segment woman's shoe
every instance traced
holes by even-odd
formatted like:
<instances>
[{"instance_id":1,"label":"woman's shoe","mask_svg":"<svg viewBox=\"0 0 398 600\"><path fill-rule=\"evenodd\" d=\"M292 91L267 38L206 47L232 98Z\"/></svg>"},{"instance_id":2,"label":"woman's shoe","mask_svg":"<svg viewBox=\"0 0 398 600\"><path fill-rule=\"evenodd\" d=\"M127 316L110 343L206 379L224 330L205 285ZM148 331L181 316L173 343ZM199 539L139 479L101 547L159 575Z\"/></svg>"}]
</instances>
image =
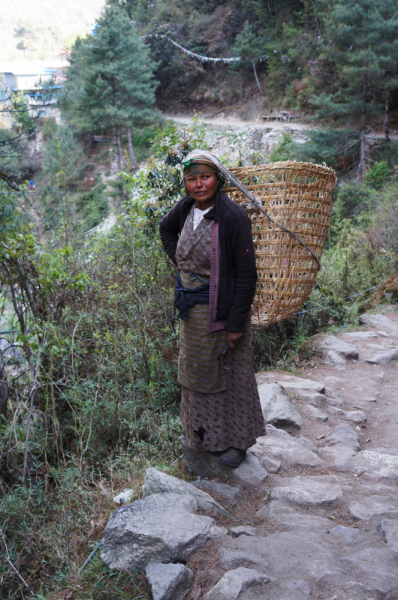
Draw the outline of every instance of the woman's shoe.
<instances>
[{"instance_id":1,"label":"woman's shoe","mask_svg":"<svg viewBox=\"0 0 398 600\"><path fill-rule=\"evenodd\" d=\"M225 464L230 467L235 468L239 466L244 459L246 455L246 450L243 450L232 447L230 447L227 451L223 452L220 456L220 460Z\"/></svg>"}]
</instances>

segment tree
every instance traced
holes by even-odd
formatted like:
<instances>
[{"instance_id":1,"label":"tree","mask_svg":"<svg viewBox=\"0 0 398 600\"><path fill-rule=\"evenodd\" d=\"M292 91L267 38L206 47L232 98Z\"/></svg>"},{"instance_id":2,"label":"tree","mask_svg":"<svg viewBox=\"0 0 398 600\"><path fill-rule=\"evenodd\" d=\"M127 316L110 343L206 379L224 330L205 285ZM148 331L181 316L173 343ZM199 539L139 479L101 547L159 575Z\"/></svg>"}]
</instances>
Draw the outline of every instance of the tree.
<instances>
[{"instance_id":1,"label":"tree","mask_svg":"<svg viewBox=\"0 0 398 600\"><path fill-rule=\"evenodd\" d=\"M59 188L68 187L77 183L80 179L86 166L86 162L82 148L76 139L71 128L67 126L55 126L53 134L46 142L44 147L43 168L49 182Z\"/></svg>"},{"instance_id":2,"label":"tree","mask_svg":"<svg viewBox=\"0 0 398 600\"><path fill-rule=\"evenodd\" d=\"M77 40L72 50L68 79L72 89L70 108L70 121L81 131L93 131L111 129L115 132L117 167L120 173L122 158L120 137L122 129L137 129L157 121L157 115L154 108L156 83L153 76L155 65L150 59L148 49L140 38L135 26L122 8L108 5L98 21L94 36ZM137 166L130 135L129 138L130 153L134 168ZM119 176L120 199L123 203L123 193L122 180Z\"/></svg>"},{"instance_id":3,"label":"tree","mask_svg":"<svg viewBox=\"0 0 398 600\"><path fill-rule=\"evenodd\" d=\"M384 125L385 139L388 143L390 139L390 99L392 91L398 89L398 5L392 0L384 0L380 7L380 11L383 19L383 35L379 45L377 51L380 56L380 65L383 71L382 86L384 105Z\"/></svg>"},{"instance_id":4,"label":"tree","mask_svg":"<svg viewBox=\"0 0 398 600\"><path fill-rule=\"evenodd\" d=\"M376 119L380 114L379 92L383 75L383 64L386 60L384 40L386 34L387 16L383 8L385 0L340 0L334 4L326 23L326 27L332 51L339 73L338 90L330 95L322 94L314 101L320 108L320 116L329 119L333 117L345 122L349 119L359 133L360 143L360 157L357 175L358 181L363 180L368 166L367 145L367 130L371 118Z\"/></svg>"},{"instance_id":5,"label":"tree","mask_svg":"<svg viewBox=\"0 0 398 600\"><path fill-rule=\"evenodd\" d=\"M257 85L262 96L263 92L258 77L256 67L256 62L261 56L265 54L265 46L264 41L253 33L252 26L246 21L242 32L237 36L233 50L236 56L241 56L243 60L251 62L253 69Z\"/></svg>"}]
</instances>

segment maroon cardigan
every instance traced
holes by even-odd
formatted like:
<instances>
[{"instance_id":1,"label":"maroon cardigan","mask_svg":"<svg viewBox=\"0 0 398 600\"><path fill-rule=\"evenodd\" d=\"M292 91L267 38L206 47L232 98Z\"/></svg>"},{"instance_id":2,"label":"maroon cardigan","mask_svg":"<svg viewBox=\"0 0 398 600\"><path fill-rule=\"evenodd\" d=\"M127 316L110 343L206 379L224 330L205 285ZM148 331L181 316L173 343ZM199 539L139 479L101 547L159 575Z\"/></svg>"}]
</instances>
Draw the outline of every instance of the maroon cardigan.
<instances>
[{"instance_id":1,"label":"maroon cardigan","mask_svg":"<svg viewBox=\"0 0 398 600\"><path fill-rule=\"evenodd\" d=\"M222 191L218 190L216 194L214 206L203 218L217 220L220 246L218 293L215 317L217 321L226 321L225 329L232 332L243 332L248 314L250 310L255 291L257 276L255 257L250 221L245 210L225 195ZM180 200L161 221L159 226L161 239L165 250L172 261L176 264L175 256L178 239L194 201L192 197L188 196Z\"/></svg>"}]
</instances>

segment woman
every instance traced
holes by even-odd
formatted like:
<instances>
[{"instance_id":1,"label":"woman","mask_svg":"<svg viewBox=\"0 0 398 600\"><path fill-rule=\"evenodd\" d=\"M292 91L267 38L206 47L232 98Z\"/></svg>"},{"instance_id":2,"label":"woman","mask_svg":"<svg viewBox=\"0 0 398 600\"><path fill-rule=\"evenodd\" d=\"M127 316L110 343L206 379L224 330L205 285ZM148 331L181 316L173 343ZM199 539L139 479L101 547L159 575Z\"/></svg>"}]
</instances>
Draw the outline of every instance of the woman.
<instances>
[{"instance_id":1,"label":"woman","mask_svg":"<svg viewBox=\"0 0 398 600\"><path fill-rule=\"evenodd\" d=\"M220 452L220 460L231 467L237 467L245 457L247 448L254 444L258 436L265 435L265 426L252 364L250 324L251 308L257 277L250 221L244 209L230 199L220 189L221 177L216 165L217 159L207 152L193 151L183 162L184 185L188 195L180 200L160 222L160 235L165 251L178 268L176 290L176 305L179 309L181 318L181 332L178 380L182 387L180 414L182 427L189 447L198 451Z\"/></svg>"}]
</instances>

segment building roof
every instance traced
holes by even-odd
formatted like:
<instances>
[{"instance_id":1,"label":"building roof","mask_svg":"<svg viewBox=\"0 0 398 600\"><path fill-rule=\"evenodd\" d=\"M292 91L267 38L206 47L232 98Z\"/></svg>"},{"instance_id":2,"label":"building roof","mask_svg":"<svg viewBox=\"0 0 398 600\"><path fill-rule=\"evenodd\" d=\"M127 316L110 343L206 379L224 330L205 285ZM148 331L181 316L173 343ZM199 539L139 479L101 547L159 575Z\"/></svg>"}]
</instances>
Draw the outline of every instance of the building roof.
<instances>
[{"instance_id":1,"label":"building roof","mask_svg":"<svg viewBox=\"0 0 398 600\"><path fill-rule=\"evenodd\" d=\"M68 61L57 59L48 59L50 60L24 61L18 61L0 62L0 73L12 73L13 75L20 76L51 75L52 73L68 66Z\"/></svg>"}]
</instances>

